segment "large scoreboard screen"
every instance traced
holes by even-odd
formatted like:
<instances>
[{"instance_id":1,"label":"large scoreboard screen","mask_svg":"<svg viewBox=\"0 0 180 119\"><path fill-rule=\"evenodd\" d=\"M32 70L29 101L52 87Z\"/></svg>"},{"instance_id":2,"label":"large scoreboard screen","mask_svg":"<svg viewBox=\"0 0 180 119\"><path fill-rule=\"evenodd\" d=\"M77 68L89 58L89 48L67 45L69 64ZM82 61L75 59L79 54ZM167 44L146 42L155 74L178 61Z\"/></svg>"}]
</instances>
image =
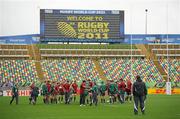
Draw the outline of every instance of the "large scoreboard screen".
<instances>
[{"instance_id":1,"label":"large scoreboard screen","mask_svg":"<svg viewBox=\"0 0 180 119\"><path fill-rule=\"evenodd\" d=\"M105 41L112 40L122 40L124 37L124 11L114 10L61 10L45 9L41 9L40 12L40 25L41 39L46 41L54 41L73 40L77 40L82 42L87 40L94 41L92 40L98 41L107 40Z\"/></svg>"}]
</instances>

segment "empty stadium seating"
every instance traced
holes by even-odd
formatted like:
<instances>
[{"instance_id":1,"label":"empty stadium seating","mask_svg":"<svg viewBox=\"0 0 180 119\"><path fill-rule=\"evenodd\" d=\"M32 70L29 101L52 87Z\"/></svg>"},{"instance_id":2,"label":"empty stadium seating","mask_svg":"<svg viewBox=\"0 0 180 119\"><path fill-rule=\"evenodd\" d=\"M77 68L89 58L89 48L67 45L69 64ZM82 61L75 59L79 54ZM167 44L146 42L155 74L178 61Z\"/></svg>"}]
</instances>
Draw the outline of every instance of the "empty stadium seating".
<instances>
[{"instance_id":1,"label":"empty stadium seating","mask_svg":"<svg viewBox=\"0 0 180 119\"><path fill-rule=\"evenodd\" d=\"M163 68L166 72L167 74L168 72L171 81L176 82L180 82L180 60L174 59L168 59L170 60L164 59L159 59L159 61Z\"/></svg>"},{"instance_id":2,"label":"empty stadium seating","mask_svg":"<svg viewBox=\"0 0 180 119\"><path fill-rule=\"evenodd\" d=\"M107 59L100 59L100 62L99 62L103 72L107 78L108 79L113 80L117 80L121 78L126 79L124 80L130 79L134 81L136 75L140 75L144 81L146 81L147 86L149 87L153 87L156 85L160 85L157 83L161 83L164 82L162 77L156 67L151 60L143 59L137 58L139 59L133 59L131 64L131 60L132 59L126 58L120 59L111 58ZM65 59L42 60L41 62L43 74L44 76L44 80L76 80L80 81L81 80L85 80L89 79L97 81L101 80L99 73L92 59L69 59L65 58ZM20 86L25 87L29 85L32 81L39 83L39 79L37 73L35 65L35 61L31 60L0 60L0 84L4 84L4 82L18 82ZM159 61L162 66L165 70L167 73L167 67L169 64L169 75L173 86L179 86L180 78L179 72L180 72L179 66L180 64L179 60L175 59L170 59L168 65L167 63L167 59L159 59ZM132 78L131 75L131 66L132 64Z\"/></svg>"},{"instance_id":3,"label":"empty stadium seating","mask_svg":"<svg viewBox=\"0 0 180 119\"><path fill-rule=\"evenodd\" d=\"M34 61L30 60L0 60L0 75L1 83L4 82L18 82L20 87L21 86L24 87L29 85L32 81L38 82L38 78L36 70Z\"/></svg>"},{"instance_id":4,"label":"empty stadium seating","mask_svg":"<svg viewBox=\"0 0 180 119\"><path fill-rule=\"evenodd\" d=\"M131 45L119 44L108 45L110 44L102 45L97 44L95 45L90 44L92 45L82 44L48 44L50 45L44 44L40 44L36 46L39 47L41 55L43 58L52 57L88 57L130 57L131 55L131 54L135 57L142 57L146 56L142 54L140 49L136 49L136 46L134 45L132 45L132 51L131 49Z\"/></svg>"},{"instance_id":5,"label":"empty stadium seating","mask_svg":"<svg viewBox=\"0 0 180 119\"><path fill-rule=\"evenodd\" d=\"M60 80L66 79L71 80L82 80L87 79L98 80L103 79L100 74L105 74L105 79L116 80L120 78L126 79L130 79L135 80L135 75L140 75L147 83L148 87L154 87L158 83L166 82L162 77L157 68L158 66L153 63L152 59L146 59L144 55L142 57L142 49L138 49L135 45L132 46L133 50L130 50L130 45L91 45L73 44L49 45L40 44L31 46L25 45L0 45L0 58L4 58L7 60L0 60L0 85L7 81L14 82L19 82L19 86L27 86L32 81L38 81L39 79ZM178 58L172 59L171 58L167 64L167 59L162 59L162 56L167 56L167 45L159 44L148 44L146 48L147 48L157 55L159 59L158 65L160 63L159 67L163 66L163 69L167 72L169 65L169 74L171 82L176 83L176 81L179 86L180 80L180 72L179 65L180 67L180 62ZM178 57L179 53L179 45L169 45L168 48L169 55L176 57ZM103 71L99 71L95 64L93 60L86 58L92 58L93 56L98 59L97 64L101 63L99 64ZM19 56L20 60L13 60L11 59ZM130 57L132 56L137 58L132 60L132 64ZM23 60L25 56L28 60ZM132 65L132 74L131 71L131 63ZM41 79L39 74L43 74L42 75ZM36 65L38 61L40 65ZM38 71L38 69L42 69L42 71ZM36 50L38 50L38 54L37 54ZM73 58L67 58L71 56ZM84 58L78 58L82 56ZM46 58L51 60L45 60ZM34 47L37 48L35 51ZM61 57L61 59L57 58Z\"/></svg>"},{"instance_id":6,"label":"empty stadium seating","mask_svg":"<svg viewBox=\"0 0 180 119\"><path fill-rule=\"evenodd\" d=\"M43 73L46 80L56 80L54 81L61 80L86 80L88 79L95 80L95 81L100 79L99 76L98 72L95 70L95 66L92 60L86 59L64 59L60 60L44 60L41 62L42 66Z\"/></svg>"},{"instance_id":7,"label":"empty stadium seating","mask_svg":"<svg viewBox=\"0 0 180 119\"><path fill-rule=\"evenodd\" d=\"M4 59L12 58L10 59L21 58L27 59L31 56L29 56L28 45L13 45L15 44L3 45L1 43L0 48L0 58L3 58L1 59L6 58Z\"/></svg>"},{"instance_id":8,"label":"empty stadium seating","mask_svg":"<svg viewBox=\"0 0 180 119\"><path fill-rule=\"evenodd\" d=\"M129 79L134 80L135 80L135 76L140 75L143 80L147 82L147 86L149 87L153 87L156 83L158 80L162 80L162 78L160 74L155 66L151 60L143 59L133 59L131 65L131 60L129 59L102 59L100 62L100 64L104 70L104 72L107 78L111 80L117 80L121 78L123 78L125 80ZM131 73L131 67L132 69L132 74ZM132 78L131 79L131 74L132 76ZM132 64L132 67L131 66Z\"/></svg>"}]
</instances>

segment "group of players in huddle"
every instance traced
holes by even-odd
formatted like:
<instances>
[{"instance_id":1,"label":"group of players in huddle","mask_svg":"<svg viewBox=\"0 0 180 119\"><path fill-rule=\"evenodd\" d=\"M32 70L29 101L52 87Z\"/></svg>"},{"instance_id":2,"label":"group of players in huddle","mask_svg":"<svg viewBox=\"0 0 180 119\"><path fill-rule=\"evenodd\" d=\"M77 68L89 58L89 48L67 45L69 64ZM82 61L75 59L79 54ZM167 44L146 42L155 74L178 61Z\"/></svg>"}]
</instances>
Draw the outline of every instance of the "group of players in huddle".
<instances>
[{"instance_id":1,"label":"group of players in huddle","mask_svg":"<svg viewBox=\"0 0 180 119\"><path fill-rule=\"evenodd\" d=\"M87 104L91 105L94 104L97 106L98 102L98 96L100 96L100 102L105 104L106 100L105 96L107 95L109 96L109 100L108 101L113 104L114 102L119 101L120 103L124 103L124 102L129 100L130 102L132 99L131 92L132 86L132 82L129 80L126 81L126 82L122 79L120 79L116 81L110 80L106 81L106 83L103 81L101 81L99 85L96 82L89 79L90 80L83 80L79 86L78 85L76 81L74 81L70 82L69 80L57 81L59 82L53 81L45 81L42 86L40 92L43 97L43 102L46 104L53 104L62 103L69 104L73 102L76 102L76 96L78 92L80 95L80 106L84 106ZM39 94L39 90L38 87L35 86L35 83L32 83L30 87L31 91L31 94L29 99L29 103L36 104L36 101ZM125 96L126 93L126 98Z\"/></svg>"}]
</instances>

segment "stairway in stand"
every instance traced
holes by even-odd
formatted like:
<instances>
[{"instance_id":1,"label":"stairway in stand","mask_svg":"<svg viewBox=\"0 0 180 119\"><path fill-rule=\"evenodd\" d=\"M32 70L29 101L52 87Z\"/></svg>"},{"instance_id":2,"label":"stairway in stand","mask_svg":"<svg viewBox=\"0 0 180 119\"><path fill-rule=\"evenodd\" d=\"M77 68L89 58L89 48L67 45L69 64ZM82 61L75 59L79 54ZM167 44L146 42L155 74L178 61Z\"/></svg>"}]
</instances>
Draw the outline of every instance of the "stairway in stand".
<instances>
[{"instance_id":1,"label":"stairway in stand","mask_svg":"<svg viewBox=\"0 0 180 119\"><path fill-rule=\"evenodd\" d=\"M100 65L99 60L100 59L93 59L93 61L95 65L97 72L98 70L99 75L102 80L107 80L107 79L104 74L103 70Z\"/></svg>"},{"instance_id":2,"label":"stairway in stand","mask_svg":"<svg viewBox=\"0 0 180 119\"><path fill-rule=\"evenodd\" d=\"M154 64L157 68L158 70L161 74L164 80L167 80L167 74L164 70L160 64L156 55L157 54L153 54L149 48L148 50L148 46L143 44L136 44L136 46L139 50L140 48L142 53L143 54L147 57L145 58L152 60Z\"/></svg>"},{"instance_id":3,"label":"stairway in stand","mask_svg":"<svg viewBox=\"0 0 180 119\"><path fill-rule=\"evenodd\" d=\"M30 58L35 61L36 70L39 78L41 82L42 81L44 80L44 78L43 73L41 65L41 56L39 48L35 45L29 45L28 49L29 51Z\"/></svg>"}]
</instances>

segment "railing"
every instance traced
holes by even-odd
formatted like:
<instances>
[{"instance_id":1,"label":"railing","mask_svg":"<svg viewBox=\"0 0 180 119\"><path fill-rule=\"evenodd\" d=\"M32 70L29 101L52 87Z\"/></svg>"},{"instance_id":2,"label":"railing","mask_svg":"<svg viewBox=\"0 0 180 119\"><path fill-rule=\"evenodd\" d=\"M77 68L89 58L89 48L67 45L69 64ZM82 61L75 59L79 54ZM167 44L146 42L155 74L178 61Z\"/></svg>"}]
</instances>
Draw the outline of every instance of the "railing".
<instances>
[{"instance_id":1,"label":"railing","mask_svg":"<svg viewBox=\"0 0 180 119\"><path fill-rule=\"evenodd\" d=\"M40 49L41 55L43 57L131 57L131 50L129 49ZM141 54L141 50L139 49L133 49L132 52L132 56L135 57L143 57L145 56Z\"/></svg>"},{"instance_id":2,"label":"railing","mask_svg":"<svg viewBox=\"0 0 180 119\"><path fill-rule=\"evenodd\" d=\"M24 58L28 58L29 56L28 50L28 46L26 45L21 45L9 44L7 45L0 45L0 58L12 58L10 57L15 58L19 58L17 57Z\"/></svg>"},{"instance_id":3,"label":"railing","mask_svg":"<svg viewBox=\"0 0 180 119\"><path fill-rule=\"evenodd\" d=\"M40 49L131 49L131 46L131 45L125 44L37 44L37 47ZM137 46L133 45L132 46L133 49L136 49L136 47Z\"/></svg>"},{"instance_id":4,"label":"railing","mask_svg":"<svg viewBox=\"0 0 180 119\"><path fill-rule=\"evenodd\" d=\"M165 44L148 44L148 49L167 49L168 46L168 49L180 49L180 44L167 44L169 45Z\"/></svg>"},{"instance_id":5,"label":"railing","mask_svg":"<svg viewBox=\"0 0 180 119\"><path fill-rule=\"evenodd\" d=\"M153 53L157 55L155 56L162 57L160 56L165 57L167 56L172 57L180 57L180 44L167 44L169 45L165 44L148 44L148 48L151 50L152 50Z\"/></svg>"},{"instance_id":6,"label":"railing","mask_svg":"<svg viewBox=\"0 0 180 119\"><path fill-rule=\"evenodd\" d=\"M180 55L180 49L152 49L152 52L158 55L161 54L165 54L168 55L166 54L173 55Z\"/></svg>"}]
</instances>

